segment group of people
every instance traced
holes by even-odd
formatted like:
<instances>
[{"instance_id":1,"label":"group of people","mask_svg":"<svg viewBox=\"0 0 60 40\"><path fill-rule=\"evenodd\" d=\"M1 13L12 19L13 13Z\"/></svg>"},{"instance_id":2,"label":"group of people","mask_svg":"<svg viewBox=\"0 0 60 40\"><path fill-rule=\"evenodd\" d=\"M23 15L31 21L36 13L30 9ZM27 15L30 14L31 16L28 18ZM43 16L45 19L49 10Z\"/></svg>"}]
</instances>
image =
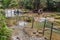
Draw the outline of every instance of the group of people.
<instances>
[{"instance_id":1,"label":"group of people","mask_svg":"<svg viewBox=\"0 0 60 40\"><path fill-rule=\"evenodd\" d=\"M18 14L21 13L21 11L17 10L14 11L15 16L16 14L20 15Z\"/></svg>"},{"instance_id":2,"label":"group of people","mask_svg":"<svg viewBox=\"0 0 60 40\"><path fill-rule=\"evenodd\" d=\"M6 17L10 17L21 14L21 10L15 9L5 9L5 13Z\"/></svg>"}]
</instances>

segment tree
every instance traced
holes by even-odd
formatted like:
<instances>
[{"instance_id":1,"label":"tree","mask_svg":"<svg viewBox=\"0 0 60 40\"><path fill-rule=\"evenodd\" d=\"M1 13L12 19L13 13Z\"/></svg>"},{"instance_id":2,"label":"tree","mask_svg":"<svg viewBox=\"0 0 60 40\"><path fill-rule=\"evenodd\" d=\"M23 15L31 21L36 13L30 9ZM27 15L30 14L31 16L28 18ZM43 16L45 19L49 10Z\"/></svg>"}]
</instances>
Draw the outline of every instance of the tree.
<instances>
[{"instance_id":1,"label":"tree","mask_svg":"<svg viewBox=\"0 0 60 40\"><path fill-rule=\"evenodd\" d=\"M47 0L47 6L48 10L53 11L54 9L53 10L54 6L53 0Z\"/></svg>"},{"instance_id":2,"label":"tree","mask_svg":"<svg viewBox=\"0 0 60 40\"><path fill-rule=\"evenodd\" d=\"M40 0L34 0L34 9L37 9L37 11L40 7Z\"/></svg>"},{"instance_id":3,"label":"tree","mask_svg":"<svg viewBox=\"0 0 60 40\"><path fill-rule=\"evenodd\" d=\"M29 9L33 9L33 5L32 0L23 0L20 2L20 6L21 5L25 8Z\"/></svg>"},{"instance_id":4,"label":"tree","mask_svg":"<svg viewBox=\"0 0 60 40\"><path fill-rule=\"evenodd\" d=\"M26 0L24 4L25 4L25 8L29 9L33 9L33 7L32 0Z\"/></svg>"}]
</instances>

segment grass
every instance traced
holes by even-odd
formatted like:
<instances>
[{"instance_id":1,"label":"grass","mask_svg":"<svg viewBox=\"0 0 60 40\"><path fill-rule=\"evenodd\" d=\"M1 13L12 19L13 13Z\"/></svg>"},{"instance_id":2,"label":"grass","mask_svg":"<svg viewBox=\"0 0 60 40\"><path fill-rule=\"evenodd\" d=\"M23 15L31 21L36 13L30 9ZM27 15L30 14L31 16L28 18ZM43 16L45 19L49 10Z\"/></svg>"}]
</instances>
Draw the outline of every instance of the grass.
<instances>
[{"instance_id":1,"label":"grass","mask_svg":"<svg viewBox=\"0 0 60 40\"><path fill-rule=\"evenodd\" d=\"M9 24L9 25L15 25L17 23L17 21L24 21L28 19L27 17L18 17L18 18L16 17L16 18L11 18L6 20L8 25ZM53 14L49 14L48 17L54 17L56 20L59 20L59 21L56 21L54 22L54 26L57 26L57 28L60 28L60 27L58 27L58 26L60 26L60 17L59 14L55 14L54 12ZM44 27L44 22L41 23L40 22L36 22L36 21L34 22L34 28L39 30L39 29L42 29ZM53 36L52 36L53 37L52 40L60 40L60 34L56 32L53 31ZM48 38L49 38L50 35L50 30L48 30L45 32L45 36ZM30 16L31 15L31 17L33 16L37 16L35 14L24 14L24 16ZM32 22L29 22L27 26L29 27L29 26L32 27ZM47 23L47 26L49 26L50 24ZM33 20L30 18L30 20ZM16 21L16 20L18 20ZM16 18L17 18L17 19ZM59 32L59 31L58 32Z\"/></svg>"},{"instance_id":2,"label":"grass","mask_svg":"<svg viewBox=\"0 0 60 40\"><path fill-rule=\"evenodd\" d=\"M53 13L48 15L50 16L48 17L54 17L55 19L54 26L56 26L56 28L60 28L60 14L58 13ZM57 31L53 31L52 38L52 40L60 40L60 31L55 30ZM46 33L45 31L45 35L48 39L50 35L49 36L50 32L48 29Z\"/></svg>"},{"instance_id":3,"label":"grass","mask_svg":"<svg viewBox=\"0 0 60 40\"><path fill-rule=\"evenodd\" d=\"M12 26L16 25L17 21L15 18L8 18L7 17L6 22L8 26Z\"/></svg>"},{"instance_id":4,"label":"grass","mask_svg":"<svg viewBox=\"0 0 60 40\"><path fill-rule=\"evenodd\" d=\"M53 32L52 35L52 40L60 40L60 35L59 37L60 34ZM49 39L50 39L50 30L47 30L45 33L45 37Z\"/></svg>"},{"instance_id":5,"label":"grass","mask_svg":"<svg viewBox=\"0 0 60 40\"><path fill-rule=\"evenodd\" d=\"M54 26L58 26L56 27L59 28L60 28L60 27L57 27L60 26L60 15L57 13L56 14L54 13L52 14L51 14L47 17L54 17L56 20L55 19ZM56 30L57 31L53 31L52 40L60 40L60 33L59 35L60 32ZM39 29L41 29L42 28L44 24L43 23L35 22L34 23L34 28ZM48 30L45 32L45 36L49 39L50 35L50 30ZM47 26L51 25L47 23L48 25ZM57 20L59 20L59 21L55 21ZM31 24L30 25L31 27Z\"/></svg>"}]
</instances>

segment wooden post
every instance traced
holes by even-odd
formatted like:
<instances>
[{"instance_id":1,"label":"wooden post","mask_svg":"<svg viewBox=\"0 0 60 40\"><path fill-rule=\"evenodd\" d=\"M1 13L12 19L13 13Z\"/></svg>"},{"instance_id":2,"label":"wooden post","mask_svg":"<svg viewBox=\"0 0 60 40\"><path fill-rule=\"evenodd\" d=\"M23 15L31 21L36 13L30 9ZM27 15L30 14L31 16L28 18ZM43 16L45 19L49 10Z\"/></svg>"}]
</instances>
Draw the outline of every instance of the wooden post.
<instances>
[{"instance_id":1,"label":"wooden post","mask_svg":"<svg viewBox=\"0 0 60 40\"><path fill-rule=\"evenodd\" d=\"M53 24L52 22L51 31L50 36L50 40L52 40L52 36L53 28Z\"/></svg>"},{"instance_id":2,"label":"wooden post","mask_svg":"<svg viewBox=\"0 0 60 40\"><path fill-rule=\"evenodd\" d=\"M32 29L34 25L34 16L32 19Z\"/></svg>"},{"instance_id":3,"label":"wooden post","mask_svg":"<svg viewBox=\"0 0 60 40\"><path fill-rule=\"evenodd\" d=\"M43 33L43 37L44 35L46 23L46 18L44 22Z\"/></svg>"}]
</instances>

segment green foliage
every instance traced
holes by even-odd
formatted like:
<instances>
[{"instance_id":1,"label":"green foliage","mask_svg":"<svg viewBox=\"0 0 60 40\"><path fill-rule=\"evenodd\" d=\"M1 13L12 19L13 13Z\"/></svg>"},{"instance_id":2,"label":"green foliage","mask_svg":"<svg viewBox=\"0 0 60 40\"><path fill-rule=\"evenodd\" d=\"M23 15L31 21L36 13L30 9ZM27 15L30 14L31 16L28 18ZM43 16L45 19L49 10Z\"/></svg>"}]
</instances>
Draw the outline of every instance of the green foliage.
<instances>
[{"instance_id":1,"label":"green foliage","mask_svg":"<svg viewBox=\"0 0 60 40\"><path fill-rule=\"evenodd\" d=\"M34 0L34 9L40 10L39 9L41 8L39 7L43 7L42 6L40 1L42 0Z\"/></svg>"},{"instance_id":2,"label":"green foliage","mask_svg":"<svg viewBox=\"0 0 60 40\"><path fill-rule=\"evenodd\" d=\"M60 12L60 8L57 8L57 11Z\"/></svg>"},{"instance_id":3,"label":"green foliage","mask_svg":"<svg viewBox=\"0 0 60 40\"><path fill-rule=\"evenodd\" d=\"M11 30L10 29L6 27L2 27L1 29L0 27L0 39L2 40L2 39L4 35L4 40L9 40L11 36Z\"/></svg>"},{"instance_id":4,"label":"green foliage","mask_svg":"<svg viewBox=\"0 0 60 40\"><path fill-rule=\"evenodd\" d=\"M12 0L3 0L2 4L3 6L3 8L8 8L11 1Z\"/></svg>"},{"instance_id":5,"label":"green foliage","mask_svg":"<svg viewBox=\"0 0 60 40\"><path fill-rule=\"evenodd\" d=\"M21 1L25 8L30 9L34 8L33 7L33 5L32 0L25 0Z\"/></svg>"},{"instance_id":6,"label":"green foliage","mask_svg":"<svg viewBox=\"0 0 60 40\"><path fill-rule=\"evenodd\" d=\"M0 12L0 40L9 40L11 36L11 32L12 30L7 27L5 20L6 19L4 15Z\"/></svg>"},{"instance_id":7,"label":"green foliage","mask_svg":"<svg viewBox=\"0 0 60 40\"><path fill-rule=\"evenodd\" d=\"M37 7L37 10L40 6L40 0L33 0L35 1L31 0L24 0L22 1L21 2L21 3L25 8L30 9L36 9Z\"/></svg>"},{"instance_id":8,"label":"green foliage","mask_svg":"<svg viewBox=\"0 0 60 40\"><path fill-rule=\"evenodd\" d=\"M10 7L17 7L19 5L17 0L12 0L9 6Z\"/></svg>"},{"instance_id":9,"label":"green foliage","mask_svg":"<svg viewBox=\"0 0 60 40\"><path fill-rule=\"evenodd\" d=\"M53 7L53 0L47 0L47 6L48 8Z\"/></svg>"},{"instance_id":10,"label":"green foliage","mask_svg":"<svg viewBox=\"0 0 60 40\"><path fill-rule=\"evenodd\" d=\"M2 12L0 10L0 26L6 25L5 20L6 19Z\"/></svg>"}]
</instances>

